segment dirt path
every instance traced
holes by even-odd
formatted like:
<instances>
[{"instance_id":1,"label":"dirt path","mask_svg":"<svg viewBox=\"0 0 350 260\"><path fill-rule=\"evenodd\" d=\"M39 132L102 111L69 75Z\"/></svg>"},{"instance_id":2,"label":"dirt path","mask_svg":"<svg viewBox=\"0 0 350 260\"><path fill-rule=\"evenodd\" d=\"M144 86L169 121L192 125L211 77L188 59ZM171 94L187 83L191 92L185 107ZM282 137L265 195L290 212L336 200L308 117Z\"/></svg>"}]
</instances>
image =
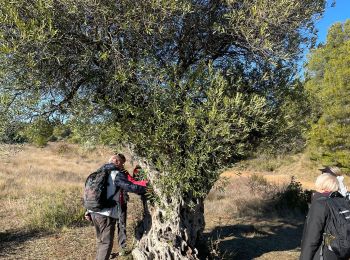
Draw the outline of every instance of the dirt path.
<instances>
[{"instance_id":1,"label":"dirt path","mask_svg":"<svg viewBox=\"0 0 350 260\"><path fill-rule=\"evenodd\" d=\"M206 235L208 240L216 240L213 247L223 255L224 259L237 259L241 260L260 259L268 260L283 259L290 260L299 258L300 252L300 244L305 217L301 214L296 212L285 212L284 217L275 217L268 214L264 217L250 217L256 213L247 210L247 214L237 218L237 211L241 211L245 212L244 207L250 204L248 207L252 207L252 203L256 200L257 205L256 210L260 209L259 205L260 201L253 196L247 195L251 192L247 183L249 178L253 175L259 175L264 177L268 183L273 183L279 185L288 185L292 178L287 174L268 172L262 172L243 170L229 170L220 175L228 179L229 184L226 188L227 197L222 196L212 204L207 203L208 209L214 206L214 209L206 214ZM301 182L304 189L313 189L313 183L307 180ZM221 208L229 208L230 203L238 205L239 209L231 208L226 211ZM217 212L217 216L213 216L213 212Z\"/></svg>"},{"instance_id":2,"label":"dirt path","mask_svg":"<svg viewBox=\"0 0 350 260\"><path fill-rule=\"evenodd\" d=\"M225 224L216 227L206 234L207 236L213 238L220 237L218 249L221 251L221 255L226 259L266 259L270 260L275 259L298 259L300 252L300 241L303 225L302 221L294 219L250 219L245 218L236 220L232 219Z\"/></svg>"}]
</instances>

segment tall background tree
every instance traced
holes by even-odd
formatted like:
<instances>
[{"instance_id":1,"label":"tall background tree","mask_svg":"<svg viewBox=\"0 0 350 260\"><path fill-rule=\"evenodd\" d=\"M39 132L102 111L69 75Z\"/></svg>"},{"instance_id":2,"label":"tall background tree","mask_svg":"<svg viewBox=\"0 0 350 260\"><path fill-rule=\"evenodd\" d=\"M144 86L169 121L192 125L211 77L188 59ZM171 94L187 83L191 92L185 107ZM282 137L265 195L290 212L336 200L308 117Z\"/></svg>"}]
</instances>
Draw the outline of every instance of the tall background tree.
<instances>
[{"instance_id":1,"label":"tall background tree","mask_svg":"<svg viewBox=\"0 0 350 260\"><path fill-rule=\"evenodd\" d=\"M326 43L320 46L311 52L306 67L306 88L312 96L314 116L313 121L312 128L309 134L309 143L312 154L315 158L319 159L325 164L336 165L350 171L350 66L350 19L344 23L336 23L329 29Z\"/></svg>"},{"instance_id":2,"label":"tall background tree","mask_svg":"<svg viewBox=\"0 0 350 260\"><path fill-rule=\"evenodd\" d=\"M314 22L324 11L324 0L255 0L199 1L177 0L136 1L54 0L20 0L12 2L3 2L0 9L1 94L12 98L6 109L21 107L21 113L29 118L38 117L49 121L61 116L89 124L106 123L113 124L119 135L109 142L119 143L123 141L140 160L147 172L158 198L144 224L137 248L132 252L136 259L188 259L197 257L196 243L200 237L204 227L203 200L223 170L246 156L263 142L271 143L288 132L275 129L290 126L292 121L285 113L297 98L300 86L296 77L296 63L304 48L312 45L315 38Z\"/></svg>"}]
</instances>

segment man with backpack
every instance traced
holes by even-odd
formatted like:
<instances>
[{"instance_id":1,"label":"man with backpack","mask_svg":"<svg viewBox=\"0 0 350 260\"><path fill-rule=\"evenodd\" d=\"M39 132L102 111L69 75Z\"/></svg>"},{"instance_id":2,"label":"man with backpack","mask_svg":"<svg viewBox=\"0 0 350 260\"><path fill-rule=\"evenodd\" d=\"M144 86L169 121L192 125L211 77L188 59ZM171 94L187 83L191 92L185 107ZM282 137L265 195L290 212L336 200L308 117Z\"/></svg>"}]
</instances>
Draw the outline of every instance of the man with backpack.
<instances>
[{"instance_id":1,"label":"man with backpack","mask_svg":"<svg viewBox=\"0 0 350 260\"><path fill-rule=\"evenodd\" d=\"M116 154L111 157L108 164L104 165L94 173L90 174L85 183L84 200L84 205L87 210L85 218L92 221L96 230L97 244L97 249L96 260L108 260L111 254L116 224L121 216L121 211L120 196L123 191L132 192L138 194L145 194L145 187L134 184L128 180L127 176L123 173L125 158L123 154Z\"/></svg>"}]
</instances>

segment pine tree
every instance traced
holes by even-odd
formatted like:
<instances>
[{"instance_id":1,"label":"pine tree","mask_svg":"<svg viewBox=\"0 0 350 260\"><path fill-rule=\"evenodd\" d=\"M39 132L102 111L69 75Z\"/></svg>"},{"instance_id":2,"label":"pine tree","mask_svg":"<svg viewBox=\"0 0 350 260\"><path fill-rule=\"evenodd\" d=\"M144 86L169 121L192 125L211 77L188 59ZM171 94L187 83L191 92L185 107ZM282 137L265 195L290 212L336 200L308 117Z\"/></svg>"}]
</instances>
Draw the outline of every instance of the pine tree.
<instances>
[{"instance_id":1,"label":"pine tree","mask_svg":"<svg viewBox=\"0 0 350 260\"><path fill-rule=\"evenodd\" d=\"M312 96L314 101L313 106L315 113L314 121L309 136L309 145L314 157L320 159L325 164L341 166L345 169L350 170L350 66L350 19L344 23L335 23L329 30L326 43L311 52L306 68L306 87Z\"/></svg>"}]
</instances>

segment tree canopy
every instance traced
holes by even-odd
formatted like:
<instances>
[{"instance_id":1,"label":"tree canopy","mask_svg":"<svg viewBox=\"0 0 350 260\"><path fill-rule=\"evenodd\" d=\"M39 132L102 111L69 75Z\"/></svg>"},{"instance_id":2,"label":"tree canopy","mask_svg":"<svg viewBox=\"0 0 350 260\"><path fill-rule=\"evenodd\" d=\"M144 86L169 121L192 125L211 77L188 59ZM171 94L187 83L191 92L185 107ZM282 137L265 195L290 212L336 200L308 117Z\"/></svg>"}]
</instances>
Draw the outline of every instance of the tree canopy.
<instances>
[{"instance_id":1,"label":"tree canopy","mask_svg":"<svg viewBox=\"0 0 350 260\"><path fill-rule=\"evenodd\" d=\"M198 196L204 196L217 178L219 170L240 159L257 146L262 139L274 139L276 119L286 120L282 113L285 99L295 89L295 62L300 56L304 47L311 46L315 36L314 22L322 13L325 0L275 1L270 0L204 1L172 0L141 1L49 0L20 0L13 2L5 2L0 6L1 95L11 97L5 108L17 107L26 121L35 116L50 118L87 114L90 124L102 121L113 122L120 130L122 140L115 141L133 143L136 153L148 159L162 174L159 179L167 187L164 191L194 192Z\"/></svg>"},{"instance_id":2,"label":"tree canopy","mask_svg":"<svg viewBox=\"0 0 350 260\"><path fill-rule=\"evenodd\" d=\"M309 135L309 143L314 156L320 159L325 164L336 165L344 168L350 170L350 66L350 19L343 23L336 23L329 29L326 43L313 50L310 54L306 68L306 88L314 98L314 102L313 106L316 113L311 131Z\"/></svg>"}]
</instances>

